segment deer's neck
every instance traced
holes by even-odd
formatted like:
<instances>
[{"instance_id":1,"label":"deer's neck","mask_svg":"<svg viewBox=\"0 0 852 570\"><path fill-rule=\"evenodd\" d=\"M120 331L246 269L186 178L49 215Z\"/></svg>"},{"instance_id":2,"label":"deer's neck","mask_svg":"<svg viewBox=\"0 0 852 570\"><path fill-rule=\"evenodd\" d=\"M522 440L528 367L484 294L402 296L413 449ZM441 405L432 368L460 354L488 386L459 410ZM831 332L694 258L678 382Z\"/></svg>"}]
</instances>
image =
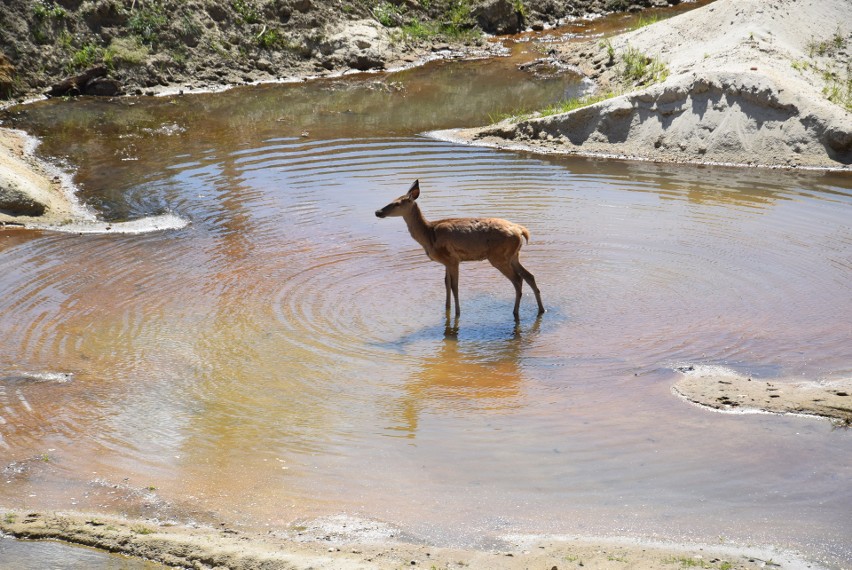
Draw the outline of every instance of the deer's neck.
<instances>
[{"instance_id":1,"label":"deer's neck","mask_svg":"<svg viewBox=\"0 0 852 570\"><path fill-rule=\"evenodd\" d=\"M427 221L416 203L408 213L403 216L409 231L414 240L418 242L428 253L431 249L433 244L433 233L431 224Z\"/></svg>"}]
</instances>

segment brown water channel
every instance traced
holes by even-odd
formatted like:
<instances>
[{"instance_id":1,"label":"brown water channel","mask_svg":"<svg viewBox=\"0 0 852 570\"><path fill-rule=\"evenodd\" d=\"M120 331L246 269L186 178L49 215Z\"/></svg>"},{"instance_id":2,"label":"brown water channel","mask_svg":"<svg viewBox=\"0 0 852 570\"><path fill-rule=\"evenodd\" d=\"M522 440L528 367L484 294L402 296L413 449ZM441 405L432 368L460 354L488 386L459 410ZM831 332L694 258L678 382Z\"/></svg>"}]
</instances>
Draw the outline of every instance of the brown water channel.
<instances>
[{"instance_id":1,"label":"brown water channel","mask_svg":"<svg viewBox=\"0 0 852 570\"><path fill-rule=\"evenodd\" d=\"M733 169L537 156L458 146L420 135L426 130L487 122L488 114L551 103L579 89L571 77L534 80L509 60L433 64L396 74L237 89L225 93L154 99L49 101L18 108L13 123L43 138L40 152L75 165L80 198L112 222L169 213L191 223L182 229L137 234L0 231L0 455L3 467L0 506L30 509L75 509L283 530L300 520L341 514L387 521L413 537L441 544L483 545L508 532L559 533L779 545L842 568L852 561L852 433L811 418L712 413L684 403L669 392L679 364L723 365L760 378L830 378L852 375L852 179L828 173ZM512 285L486 263L461 266L462 318L448 329L443 310L443 269L426 258L398 219L378 220L372 212L407 189L413 179L420 178L426 216L493 215L523 223L533 236L522 257L538 280L548 312L539 320L527 288L518 327L512 320Z\"/></svg>"}]
</instances>

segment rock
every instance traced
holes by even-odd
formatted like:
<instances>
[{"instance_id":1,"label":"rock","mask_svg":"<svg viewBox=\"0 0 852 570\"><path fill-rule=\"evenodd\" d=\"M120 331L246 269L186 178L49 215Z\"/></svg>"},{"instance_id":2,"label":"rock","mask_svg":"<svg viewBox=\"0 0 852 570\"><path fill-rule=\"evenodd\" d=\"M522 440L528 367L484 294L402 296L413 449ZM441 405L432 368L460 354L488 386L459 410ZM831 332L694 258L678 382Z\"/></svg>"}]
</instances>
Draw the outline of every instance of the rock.
<instances>
[{"instance_id":1,"label":"rock","mask_svg":"<svg viewBox=\"0 0 852 570\"><path fill-rule=\"evenodd\" d=\"M46 94L49 97L55 97L69 95L77 95L82 94L87 84L91 81L97 78L104 77L108 74L106 67L101 65L89 69L78 75L68 78L53 85Z\"/></svg>"},{"instance_id":2,"label":"rock","mask_svg":"<svg viewBox=\"0 0 852 570\"><path fill-rule=\"evenodd\" d=\"M16 216L39 216L43 215L46 209L45 205L23 191L17 181L0 170L0 212Z\"/></svg>"},{"instance_id":3,"label":"rock","mask_svg":"<svg viewBox=\"0 0 852 570\"><path fill-rule=\"evenodd\" d=\"M103 77L97 77L87 83L84 87L83 94L87 95L102 96L115 96L122 93L121 87L118 81Z\"/></svg>"},{"instance_id":4,"label":"rock","mask_svg":"<svg viewBox=\"0 0 852 570\"><path fill-rule=\"evenodd\" d=\"M391 52L388 32L378 23L370 20L360 20L346 24L338 31L319 44L317 48L324 57L321 62L325 68L332 69L339 64L363 71L383 68Z\"/></svg>"},{"instance_id":5,"label":"rock","mask_svg":"<svg viewBox=\"0 0 852 570\"><path fill-rule=\"evenodd\" d=\"M509 0L485 0L484 2L474 7L472 11L472 15L479 27L487 33L496 34L512 34L520 32L523 27L523 17L516 9L514 4Z\"/></svg>"}]
</instances>

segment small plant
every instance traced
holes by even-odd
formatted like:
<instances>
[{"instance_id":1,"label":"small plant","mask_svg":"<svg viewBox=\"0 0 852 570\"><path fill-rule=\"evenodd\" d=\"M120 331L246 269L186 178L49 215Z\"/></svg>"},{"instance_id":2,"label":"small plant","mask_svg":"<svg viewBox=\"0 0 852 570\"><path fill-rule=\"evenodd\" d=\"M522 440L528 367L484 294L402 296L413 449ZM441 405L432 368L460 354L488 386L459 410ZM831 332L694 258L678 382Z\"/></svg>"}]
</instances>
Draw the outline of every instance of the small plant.
<instances>
[{"instance_id":1,"label":"small plant","mask_svg":"<svg viewBox=\"0 0 852 570\"><path fill-rule=\"evenodd\" d=\"M4 522L7 524L13 524L17 521L17 517L16 513L10 512L9 512L4 515Z\"/></svg>"},{"instance_id":2,"label":"small plant","mask_svg":"<svg viewBox=\"0 0 852 570\"><path fill-rule=\"evenodd\" d=\"M499 122L503 120L510 119L514 122L518 122L537 117L546 117L558 114L568 113L577 109L589 106L614 97L618 95L616 92L610 91L605 93L584 96L577 98L570 98L559 102L538 111L534 112L524 109L520 109L507 113L489 114L489 120L493 123Z\"/></svg>"},{"instance_id":3,"label":"small plant","mask_svg":"<svg viewBox=\"0 0 852 570\"><path fill-rule=\"evenodd\" d=\"M168 18L162 5L158 2L150 2L138 10L133 12L128 21L128 27L132 33L139 37L142 42L147 45L156 46L159 42L161 30L167 26L168 22Z\"/></svg>"},{"instance_id":4,"label":"small plant","mask_svg":"<svg viewBox=\"0 0 852 570\"><path fill-rule=\"evenodd\" d=\"M85 44L74 53L68 66L70 70L79 70L89 68L99 61L104 57L104 50L96 44L90 42Z\"/></svg>"},{"instance_id":5,"label":"small plant","mask_svg":"<svg viewBox=\"0 0 852 570\"><path fill-rule=\"evenodd\" d=\"M133 525L130 530L135 533L141 535L149 535L154 533L155 531L152 529L143 525Z\"/></svg>"},{"instance_id":6,"label":"small plant","mask_svg":"<svg viewBox=\"0 0 852 570\"><path fill-rule=\"evenodd\" d=\"M253 24L260 21L260 14L257 8L251 0L232 0L231 5L241 21L246 24Z\"/></svg>"},{"instance_id":7,"label":"small plant","mask_svg":"<svg viewBox=\"0 0 852 570\"><path fill-rule=\"evenodd\" d=\"M631 28L631 30L637 30L642 28L657 23L660 19L659 15L655 14L646 17L644 14L641 14L635 24Z\"/></svg>"},{"instance_id":8,"label":"small plant","mask_svg":"<svg viewBox=\"0 0 852 570\"><path fill-rule=\"evenodd\" d=\"M399 38L394 39L410 39L421 40L435 37L438 33L435 27L431 27L423 23L416 19L411 19L407 23L400 27L400 31Z\"/></svg>"},{"instance_id":9,"label":"small plant","mask_svg":"<svg viewBox=\"0 0 852 570\"><path fill-rule=\"evenodd\" d=\"M51 20L62 20L67 17L67 13L65 9L53 2L48 2L43 0L33 5L33 13L36 19L41 22Z\"/></svg>"},{"instance_id":10,"label":"small plant","mask_svg":"<svg viewBox=\"0 0 852 570\"><path fill-rule=\"evenodd\" d=\"M264 29L257 37L257 45L263 49L272 50L284 45L284 38L278 30L274 29L268 29L270 30Z\"/></svg>"},{"instance_id":11,"label":"small plant","mask_svg":"<svg viewBox=\"0 0 852 570\"><path fill-rule=\"evenodd\" d=\"M35 22L32 28L32 33L36 43L43 44L49 43L51 38L55 32L57 23L64 21L67 17L67 13L65 9L51 1L42 0L33 4L33 15Z\"/></svg>"},{"instance_id":12,"label":"small plant","mask_svg":"<svg viewBox=\"0 0 852 570\"><path fill-rule=\"evenodd\" d=\"M598 44L600 48L605 48L608 58L609 64L614 63L615 59L616 53L615 49L610 39L605 39Z\"/></svg>"},{"instance_id":13,"label":"small plant","mask_svg":"<svg viewBox=\"0 0 852 570\"><path fill-rule=\"evenodd\" d=\"M528 13L527 8L523 0L513 0L513 7L516 13L520 16L522 20L526 20Z\"/></svg>"},{"instance_id":14,"label":"small plant","mask_svg":"<svg viewBox=\"0 0 852 570\"><path fill-rule=\"evenodd\" d=\"M668 76L668 69L663 62L656 58L649 57L637 49L627 45L627 48L621 56L623 67L621 74L623 79L638 85L642 85L651 84L664 81Z\"/></svg>"},{"instance_id":15,"label":"small plant","mask_svg":"<svg viewBox=\"0 0 852 570\"><path fill-rule=\"evenodd\" d=\"M571 98L560 102L539 112L542 116L548 116L558 114L567 113L577 109L589 106L617 96L615 92L610 91L605 93L585 96L577 98Z\"/></svg>"},{"instance_id":16,"label":"small plant","mask_svg":"<svg viewBox=\"0 0 852 570\"><path fill-rule=\"evenodd\" d=\"M453 0L446 15L448 21L444 31L450 35L455 36L463 35L464 31L469 29L473 26L471 16L471 6L468 0Z\"/></svg>"},{"instance_id":17,"label":"small plant","mask_svg":"<svg viewBox=\"0 0 852 570\"><path fill-rule=\"evenodd\" d=\"M399 7L386 1L383 1L373 8L372 13L374 18L384 27L394 27L398 25L401 20L401 11Z\"/></svg>"},{"instance_id":18,"label":"small plant","mask_svg":"<svg viewBox=\"0 0 852 570\"><path fill-rule=\"evenodd\" d=\"M838 29L832 37L821 41L813 40L806 45L810 57L825 56L834 56L846 46L846 40Z\"/></svg>"}]
</instances>

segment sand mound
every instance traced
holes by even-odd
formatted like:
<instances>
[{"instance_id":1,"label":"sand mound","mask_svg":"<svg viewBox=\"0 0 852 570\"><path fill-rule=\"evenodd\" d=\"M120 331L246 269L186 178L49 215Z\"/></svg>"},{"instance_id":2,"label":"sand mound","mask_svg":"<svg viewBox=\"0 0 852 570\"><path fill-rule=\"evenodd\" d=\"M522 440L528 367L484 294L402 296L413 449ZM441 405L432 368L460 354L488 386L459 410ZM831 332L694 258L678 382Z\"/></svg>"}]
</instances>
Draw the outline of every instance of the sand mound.
<instances>
[{"instance_id":1,"label":"sand mound","mask_svg":"<svg viewBox=\"0 0 852 570\"><path fill-rule=\"evenodd\" d=\"M852 163L852 115L842 105L849 78L849 50L852 45L852 8L846 0L804 1L786 0L769 4L755 1L718 0L709 5L604 42L563 47L567 58L573 61L603 89L624 88L622 55L631 52L665 65L669 76L664 82L564 114L518 121L508 120L490 127L454 131L453 138L495 146L519 146L538 151L614 155L664 161L829 168L849 168Z\"/></svg>"},{"instance_id":2,"label":"sand mound","mask_svg":"<svg viewBox=\"0 0 852 570\"><path fill-rule=\"evenodd\" d=\"M774 413L796 413L831 418L838 426L849 427L852 422L852 378L820 382L807 382L784 380L765 381L743 376L731 370L715 366L690 366L678 369L683 374L673 386L674 393L694 403L723 411L762 411Z\"/></svg>"}]
</instances>

